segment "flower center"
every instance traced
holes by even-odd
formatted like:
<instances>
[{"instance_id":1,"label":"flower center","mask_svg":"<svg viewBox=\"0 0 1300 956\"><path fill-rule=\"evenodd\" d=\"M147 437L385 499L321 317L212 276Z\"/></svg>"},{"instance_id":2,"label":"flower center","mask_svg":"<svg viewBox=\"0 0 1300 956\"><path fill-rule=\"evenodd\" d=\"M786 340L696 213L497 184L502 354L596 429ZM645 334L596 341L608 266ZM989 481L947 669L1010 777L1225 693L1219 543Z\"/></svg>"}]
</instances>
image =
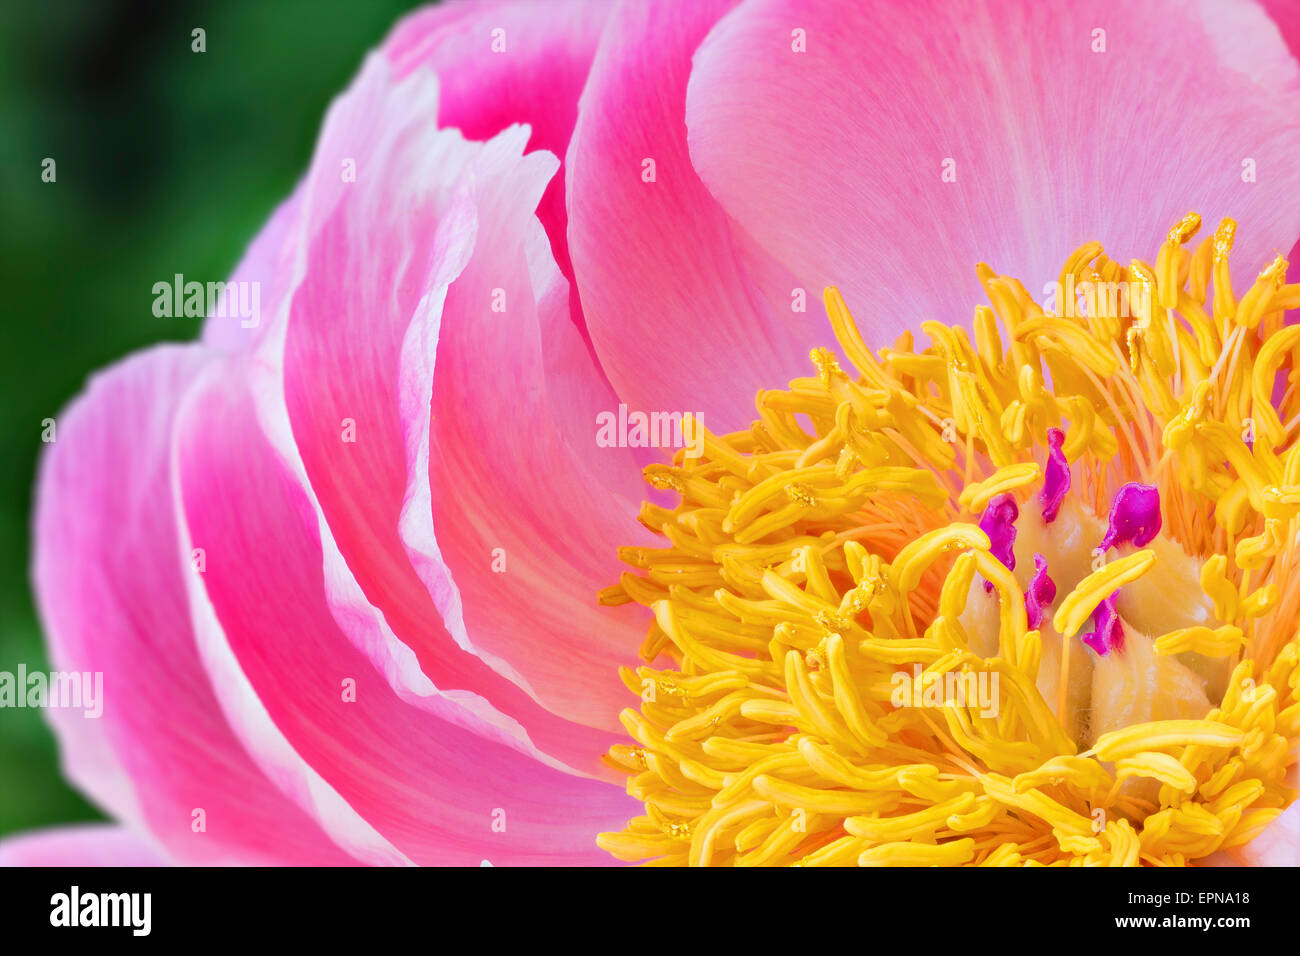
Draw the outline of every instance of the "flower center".
<instances>
[{"instance_id":1,"label":"flower center","mask_svg":"<svg viewBox=\"0 0 1300 956\"><path fill-rule=\"evenodd\" d=\"M1285 285L1286 262L1279 256L1238 300L1227 267L1236 224L1227 219L1192 251L1201 218L1191 213L1171 229L1152 266L1135 259L1125 268L1090 242L1066 259L1053 301L1038 304L1019 281L976 267L991 306L976 307L972 329L922 323L929 345L916 349L911 333L873 354L835 288L824 295L831 326L853 375L826 348L812 351L814 374L758 396L758 418L748 430L717 436L690 422L700 456L646 468L647 481L680 497L673 509L645 503L639 520L666 539L666 547L621 549L632 570L600 595L606 605L634 601L654 610L640 667L621 676L641 705L621 715L634 744L609 751L646 813L598 842L619 859L702 865L1184 863L1250 840L1295 798L1283 781L1300 733L1300 589L1278 589L1295 569L1300 490L1299 326L1284 325L1283 311L1300 306L1300 285Z\"/></svg>"}]
</instances>

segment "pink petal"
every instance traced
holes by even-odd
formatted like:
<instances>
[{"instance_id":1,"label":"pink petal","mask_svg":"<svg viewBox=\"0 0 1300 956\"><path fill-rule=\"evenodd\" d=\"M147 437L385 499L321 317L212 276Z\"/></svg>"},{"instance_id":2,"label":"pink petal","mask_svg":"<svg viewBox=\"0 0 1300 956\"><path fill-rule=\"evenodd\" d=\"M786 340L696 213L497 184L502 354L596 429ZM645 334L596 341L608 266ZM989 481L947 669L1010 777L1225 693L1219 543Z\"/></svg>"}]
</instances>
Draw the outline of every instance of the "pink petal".
<instances>
[{"instance_id":1,"label":"pink petal","mask_svg":"<svg viewBox=\"0 0 1300 956\"><path fill-rule=\"evenodd\" d=\"M1291 867L1300 866L1300 801L1295 801L1275 820L1250 842L1245 845L1218 852L1199 862L1208 866L1252 866ZM1294 791L1300 785L1300 764L1292 764L1283 783Z\"/></svg>"},{"instance_id":2,"label":"pink petal","mask_svg":"<svg viewBox=\"0 0 1300 956\"><path fill-rule=\"evenodd\" d=\"M711 0L688 5L626 3L610 21L579 108L579 118L567 155L570 246L587 325L601 363L618 395L635 411L702 411L705 425L720 433L747 426L754 417L754 394L759 387L779 387L794 375L808 373L808 348L825 340L819 304L820 287L809 290L808 313L792 313L792 283L788 275L735 229L696 175L687 152L683 113L692 52L720 14L731 6L730 0ZM643 182L646 160L654 161L655 183Z\"/></svg>"},{"instance_id":3,"label":"pink petal","mask_svg":"<svg viewBox=\"0 0 1300 956\"><path fill-rule=\"evenodd\" d=\"M168 475L171 427L176 403L207 361L200 347L162 346L136 356L93 379L88 391L57 419L56 439L42 463L36 503L34 582L54 668L103 673L103 717L94 720L75 710L51 709L47 712L62 745L65 770L71 780L115 815L149 830L177 861L204 863L246 862L341 863L347 859L311 819L286 800L250 760L221 713L196 653L185 589L191 558L178 541ZM193 830L195 809L206 812L206 831Z\"/></svg>"},{"instance_id":4,"label":"pink petal","mask_svg":"<svg viewBox=\"0 0 1300 956\"><path fill-rule=\"evenodd\" d=\"M610 6L575 0L552 0L546 3L450 3L414 12L396 27L383 47L401 79L414 69L431 69L439 79L438 126L458 128L468 139L487 141L513 124L525 123L530 127L529 150L547 150L563 158L573 130L577 106ZM562 272L572 280L567 238L563 175L556 175L547 186L537 211Z\"/></svg>"},{"instance_id":5,"label":"pink petal","mask_svg":"<svg viewBox=\"0 0 1300 956\"><path fill-rule=\"evenodd\" d=\"M0 841L0 867L144 867L165 866L169 863L151 844L135 832L114 824L82 824L18 834Z\"/></svg>"},{"instance_id":6,"label":"pink petal","mask_svg":"<svg viewBox=\"0 0 1300 956\"><path fill-rule=\"evenodd\" d=\"M1291 0L1261 0L1263 7L1275 23L1293 55L1300 57L1300 5Z\"/></svg>"},{"instance_id":7,"label":"pink petal","mask_svg":"<svg viewBox=\"0 0 1300 956\"><path fill-rule=\"evenodd\" d=\"M479 243L466 269L451 285L441 312L428 311L411 331L402 367L418 406L432 395L428 448L417 443L403 526L404 539L455 638L529 689L546 708L575 722L613 730L628 697L616 669L634 660L646 624L639 614L597 606L597 591L619 579L617 545L649 539L635 517L643 493L633 449L597 446L596 412L618 406L593 371L590 358L566 319L567 291L526 200L506 191L479 197L479 234L494 241ZM505 312L492 311L495 294L504 295ZM422 439L424 420L410 434Z\"/></svg>"},{"instance_id":8,"label":"pink petal","mask_svg":"<svg viewBox=\"0 0 1300 956\"><path fill-rule=\"evenodd\" d=\"M1241 223L1233 258L1247 277L1300 236L1300 131L1294 62L1267 20L1239 4L1119 3L982 3L953 8L936 0L904 4L842 0L812 6L790 0L751 0L720 22L697 52L686 105L691 156L708 189L756 240L810 286L837 284L878 343L928 318L965 323L983 297L972 268L978 260L1022 279L1038 299L1038 284L1056 280L1063 257L1086 240L1102 239L1113 258L1151 257L1169 227L1190 209L1198 210L1212 229L1223 215ZM1243 159L1255 160L1258 182L1242 182ZM792 51L792 30L806 30L806 53ZM1091 52L1097 28L1106 30L1104 54ZM956 182L942 181L943 163L955 161ZM1238 11L1232 39L1225 39L1221 24Z\"/></svg>"},{"instance_id":9,"label":"pink petal","mask_svg":"<svg viewBox=\"0 0 1300 956\"><path fill-rule=\"evenodd\" d=\"M436 864L605 862L594 844L594 833L620 824L635 808L618 787L558 770L519 751L504 729L493 737L461 726L457 701L438 698L422 709L406 703L339 627L327 593L317 514L296 477L262 436L250 396L238 387L241 369L228 366L200 380L181 414L175 471L189 539L206 547L209 563L200 583L207 602L199 638L218 693L243 739L272 776L304 805L315 807L329 831L370 858L388 846L416 864ZM219 624L228 639L212 640L212 624ZM505 821L504 833L492 828L499 818ZM369 838L358 824L374 828Z\"/></svg>"},{"instance_id":10,"label":"pink petal","mask_svg":"<svg viewBox=\"0 0 1300 956\"><path fill-rule=\"evenodd\" d=\"M1215 866L1250 866L1293 867L1300 866L1300 802L1296 802L1254 839L1245 845L1216 853L1202 862L1206 865Z\"/></svg>"},{"instance_id":11,"label":"pink petal","mask_svg":"<svg viewBox=\"0 0 1300 956\"><path fill-rule=\"evenodd\" d=\"M1293 804L1287 811L1251 842L1232 851L1241 864L1256 866L1278 866L1293 867L1300 866L1300 804Z\"/></svg>"},{"instance_id":12,"label":"pink petal","mask_svg":"<svg viewBox=\"0 0 1300 956\"><path fill-rule=\"evenodd\" d=\"M1262 5L1279 30L1292 55L1300 59L1300 4L1292 0L1262 0ZM1289 263L1300 263L1300 240L1298 240L1287 256ZM1236 34L1231 31L1225 31L1225 35L1232 36Z\"/></svg>"},{"instance_id":13,"label":"pink petal","mask_svg":"<svg viewBox=\"0 0 1300 956\"><path fill-rule=\"evenodd\" d=\"M495 668L479 658L457 622L451 634L443 620L448 604L435 602L398 536L410 481L427 485L427 465L415 463L419 444L428 445L429 380L412 380L411 360L401 352L415 318L440 312L447 287L461 273L481 231L487 248L517 248L519 238L493 233L477 222L484 196L518 209L522 220L536 224L532 212L557 166L549 153L521 155L528 131L514 126L487 144L468 143L457 131L436 129L436 79L418 70L395 86L385 60L372 58L353 87L331 110L306 187L295 290L283 334L268 336L258 351L258 413L282 458L299 476L322 516L320 531L331 607L344 630L409 702L439 708L453 695L465 705L459 719L473 731L509 726L525 753L539 749L587 772L601 772L597 759L610 740L549 712L513 680L508 667ZM356 162L357 182L341 184L339 170L343 158ZM590 361L584 371L590 389L605 389ZM518 635L531 632L515 629L511 646L523 647ZM428 530L430 510L425 505L421 521ZM490 276L486 293L500 284Z\"/></svg>"}]
</instances>

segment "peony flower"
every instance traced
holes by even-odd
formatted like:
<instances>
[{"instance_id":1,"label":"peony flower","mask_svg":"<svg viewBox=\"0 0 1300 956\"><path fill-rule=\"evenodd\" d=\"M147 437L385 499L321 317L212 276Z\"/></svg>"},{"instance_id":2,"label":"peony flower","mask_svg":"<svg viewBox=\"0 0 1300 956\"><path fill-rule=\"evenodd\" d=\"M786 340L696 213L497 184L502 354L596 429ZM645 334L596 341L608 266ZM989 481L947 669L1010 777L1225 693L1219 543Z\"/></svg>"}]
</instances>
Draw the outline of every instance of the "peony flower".
<instances>
[{"instance_id":1,"label":"peony flower","mask_svg":"<svg viewBox=\"0 0 1300 956\"><path fill-rule=\"evenodd\" d=\"M1300 502L1295 328L1285 321L1300 300L1283 255L1300 235L1300 66L1289 49L1297 22L1250 3L909 4L750 0L714 3L445 5L406 18L328 112L309 172L251 246L231 282L258 284L258 321L211 315L199 343L152 348L101 374L62 416L39 477L33 578L55 668L104 673L103 719L50 710L69 779L120 822L0 845L0 859L18 862L557 864L606 862L904 864L1297 862L1298 610L1287 590ZM672 450L647 447L641 423L673 421Z\"/></svg>"}]
</instances>

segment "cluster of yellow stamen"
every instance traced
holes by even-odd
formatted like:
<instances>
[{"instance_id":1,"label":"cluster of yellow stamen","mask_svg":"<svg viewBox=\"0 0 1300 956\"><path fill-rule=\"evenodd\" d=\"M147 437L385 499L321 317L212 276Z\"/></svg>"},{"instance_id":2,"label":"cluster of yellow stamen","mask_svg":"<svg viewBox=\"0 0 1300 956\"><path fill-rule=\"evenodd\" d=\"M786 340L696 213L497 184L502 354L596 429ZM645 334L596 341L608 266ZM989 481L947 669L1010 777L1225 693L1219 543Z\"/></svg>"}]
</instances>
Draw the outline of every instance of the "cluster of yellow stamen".
<instances>
[{"instance_id":1,"label":"cluster of yellow stamen","mask_svg":"<svg viewBox=\"0 0 1300 956\"><path fill-rule=\"evenodd\" d=\"M1300 326L1285 326L1282 313L1300 305L1300 285L1287 285L1281 256L1237 299L1227 269L1236 224L1227 219L1193 250L1184 247L1201 225L1195 213L1174 225L1153 266L1134 259L1126 269L1091 242L1070 255L1059 278L1062 289L1129 287L1129 306L1107 294L1046 312L1018 280L976 267L991 306L976 307L972 330L925 321L926 347L915 348L911 333L873 354L835 289L826 290L825 307L851 374L824 348L811 353L816 374L757 397L758 420L748 430L719 436L690 421L704 453L646 469L649 483L681 496L673 509L646 502L639 519L668 540L666 548L622 548L630 572L600 596L604 604L636 602L654 610L640 666L621 675L641 706L623 711L622 722L635 743L609 752L646 812L599 843L621 860L697 865L1182 864L1252 839L1296 797L1283 783L1300 735L1300 588L1277 588L1295 572L1300 489ZM1193 559L1218 624L1153 632L1156 655L1197 654L1223 661L1231 675L1217 705L1196 719L1146 721L1101 733L1083 750L1056 706L1036 686L1044 637L1027 623L1022 586L994 556L977 517L996 495L1027 497L1040 485L1048 429L1060 427L1075 497L1102 516L1120 485L1133 480L1158 487L1165 534ZM1148 549L1106 564L1057 600L1052 626L1072 641L1105 594L1146 574L1156 558ZM996 716L969 699L925 707L895 706L899 671L906 681L982 673L999 676ZM961 618L982 578L999 603L993 656L978 654Z\"/></svg>"}]
</instances>

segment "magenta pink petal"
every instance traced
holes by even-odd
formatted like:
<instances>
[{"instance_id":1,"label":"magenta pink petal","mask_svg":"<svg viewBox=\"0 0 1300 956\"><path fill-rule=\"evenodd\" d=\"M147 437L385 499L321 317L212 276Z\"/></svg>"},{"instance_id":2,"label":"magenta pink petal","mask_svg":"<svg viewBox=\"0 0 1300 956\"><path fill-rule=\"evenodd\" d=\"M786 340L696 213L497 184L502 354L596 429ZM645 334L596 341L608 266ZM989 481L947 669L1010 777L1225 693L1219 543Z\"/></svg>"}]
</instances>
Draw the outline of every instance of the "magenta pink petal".
<instances>
[{"instance_id":1,"label":"magenta pink petal","mask_svg":"<svg viewBox=\"0 0 1300 956\"><path fill-rule=\"evenodd\" d=\"M65 770L70 779L119 818L148 829L174 860L198 863L342 863L347 859L308 816L288 801L249 759L217 704L194 644L185 580L192 572L191 555L182 549L175 524L168 469L173 413L181 396L207 362L200 347L162 346L134 357L95 378L87 392L57 419L57 437L42 463L35 517L35 588L54 668L103 674L103 717L85 718L80 711L53 709L47 711L62 745Z\"/></svg>"},{"instance_id":2,"label":"magenta pink petal","mask_svg":"<svg viewBox=\"0 0 1300 956\"><path fill-rule=\"evenodd\" d=\"M428 445L431 385L401 352L416 317L440 314L449 284L458 277L481 234L486 248L517 259L523 223L537 224L532 212L557 166L546 152L521 156L528 131L513 126L486 144L469 143L457 131L436 129L436 78L418 70L395 86L386 61L374 57L346 96L331 110L304 193L303 250L284 334L265 339L257 361L259 413L283 460L299 471L320 511L331 608L352 638L409 701L432 702L437 692L456 692L476 711L463 719L515 726L524 750L535 747L593 772L609 740L546 711L509 671L480 659L442 598L440 578L432 596L398 532L403 515L429 529L429 509L409 518L407 485L427 485L428 466L414 461L420 444ZM497 234L480 225L478 205L492 198L520 210L515 235ZM357 182L340 185L340 157L356 162ZM582 371L589 391L606 389L590 360ZM484 348L489 365L510 362ZM488 275L485 294L503 284ZM543 234L538 256L551 259ZM497 387L480 377L474 388ZM509 339L505 348L531 347ZM436 325L426 348L437 344Z\"/></svg>"},{"instance_id":3,"label":"magenta pink petal","mask_svg":"<svg viewBox=\"0 0 1300 956\"><path fill-rule=\"evenodd\" d=\"M1023 279L1036 299L1070 250L1098 238L1115 259L1151 258L1169 227L1189 210L1198 210L1212 228L1225 215L1241 223L1233 259L1248 277L1300 236L1300 127L1295 62L1267 20L1241 4L984 2L963 5L959 17L947 3L842 0L813 5L787 0L750 0L721 21L696 53L686 110L691 158L714 197L765 248L810 287L836 283L876 344L925 319L964 324L983 297L972 268L978 260ZM792 50L794 30L804 31L806 52Z\"/></svg>"},{"instance_id":4,"label":"magenta pink petal","mask_svg":"<svg viewBox=\"0 0 1300 956\"><path fill-rule=\"evenodd\" d=\"M384 45L384 53L395 66L399 79L415 69L429 69L439 77L438 126L457 128L469 139L487 141L513 124L528 124L531 132L527 148L547 150L563 158L578 114L577 105L611 4L569 0L540 3L524 1L506 3L450 3L414 12L396 27ZM550 180L538 207L538 215L547 232L556 261L567 278L572 279L567 234L563 173Z\"/></svg>"},{"instance_id":5,"label":"magenta pink petal","mask_svg":"<svg viewBox=\"0 0 1300 956\"><path fill-rule=\"evenodd\" d=\"M757 388L778 386L808 370L807 350L825 339L818 288L805 289L805 303L797 302L789 274L739 232L708 194L688 156L683 118L691 55L717 17L732 5L728 0L683 5L627 3L610 20L579 108L579 118L567 156L570 248L587 325L601 363L617 393L634 411L702 411L706 425L720 432L746 427L753 418Z\"/></svg>"},{"instance_id":6,"label":"magenta pink petal","mask_svg":"<svg viewBox=\"0 0 1300 956\"><path fill-rule=\"evenodd\" d=\"M424 709L407 704L336 624L322 575L323 560L315 510L296 479L263 437L249 396L230 385L238 370L223 370L199 383L182 413L177 452L177 480L190 541L204 543L209 557L201 588L228 641L214 646L200 633L219 693L253 752L298 800L322 806L328 828L345 827L354 840L364 835L342 815L349 814L373 828L375 836L413 862L422 864L535 863L599 863L606 856L595 848L594 833L621 823L634 808L619 787L563 772L519 751L505 728L494 736L469 731L460 723L458 702L440 698ZM378 854L384 845L372 840L364 848Z\"/></svg>"},{"instance_id":7,"label":"magenta pink petal","mask_svg":"<svg viewBox=\"0 0 1300 956\"><path fill-rule=\"evenodd\" d=\"M1294 55L1300 58L1300 5L1293 0L1261 0L1263 6L1278 28L1283 38Z\"/></svg>"},{"instance_id":8,"label":"magenta pink petal","mask_svg":"<svg viewBox=\"0 0 1300 956\"><path fill-rule=\"evenodd\" d=\"M159 851L137 833L116 824L83 824L23 833L0 840L0 867L147 867L168 865L167 861Z\"/></svg>"}]
</instances>

